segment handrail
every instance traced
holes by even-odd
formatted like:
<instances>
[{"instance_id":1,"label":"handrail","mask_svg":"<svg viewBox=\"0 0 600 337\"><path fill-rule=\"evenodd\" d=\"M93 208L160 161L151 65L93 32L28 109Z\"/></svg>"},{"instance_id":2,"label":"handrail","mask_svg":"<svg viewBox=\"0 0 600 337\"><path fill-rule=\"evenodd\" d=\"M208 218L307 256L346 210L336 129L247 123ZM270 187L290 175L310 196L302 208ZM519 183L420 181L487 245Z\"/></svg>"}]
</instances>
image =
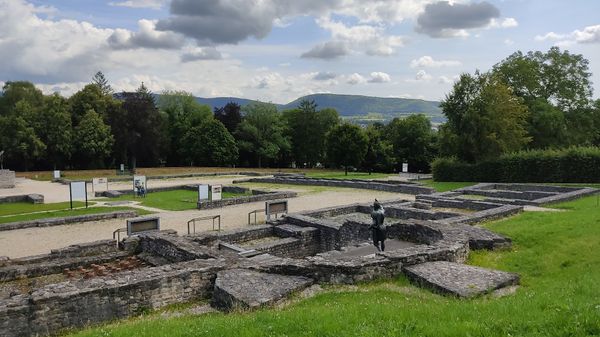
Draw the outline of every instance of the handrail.
<instances>
[{"instance_id":1,"label":"handrail","mask_svg":"<svg viewBox=\"0 0 600 337\"><path fill-rule=\"evenodd\" d=\"M123 232L127 232L127 228L119 228L113 232L113 239L114 241L116 236L117 238L117 247L120 241L120 233Z\"/></svg>"},{"instance_id":2,"label":"handrail","mask_svg":"<svg viewBox=\"0 0 600 337\"><path fill-rule=\"evenodd\" d=\"M211 220L212 220L212 230L215 231L215 223L215 219L218 219L218 227L216 231L220 232L221 230L221 217L220 215L216 215L214 216L210 216L195 218L192 219L187 222L188 235L192 234L192 232L190 229L190 224L193 224L193 234L195 234L196 230L196 221Z\"/></svg>"},{"instance_id":3,"label":"handrail","mask_svg":"<svg viewBox=\"0 0 600 337\"><path fill-rule=\"evenodd\" d=\"M254 214L254 224L257 224L257 213L261 212L265 212L265 209L257 209L248 213L248 225L251 225L251 215Z\"/></svg>"}]
</instances>

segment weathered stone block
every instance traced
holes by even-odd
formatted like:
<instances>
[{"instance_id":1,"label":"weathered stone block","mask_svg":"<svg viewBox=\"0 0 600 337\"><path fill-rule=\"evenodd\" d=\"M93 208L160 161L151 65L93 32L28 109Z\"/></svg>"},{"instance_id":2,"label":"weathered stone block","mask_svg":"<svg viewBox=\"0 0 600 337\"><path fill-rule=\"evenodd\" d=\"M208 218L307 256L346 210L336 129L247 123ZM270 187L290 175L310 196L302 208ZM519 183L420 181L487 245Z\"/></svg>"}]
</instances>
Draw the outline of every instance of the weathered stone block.
<instances>
[{"instance_id":1,"label":"weathered stone block","mask_svg":"<svg viewBox=\"0 0 600 337\"><path fill-rule=\"evenodd\" d=\"M15 173L14 171L6 170L0 170L0 188L14 188L15 186Z\"/></svg>"},{"instance_id":2,"label":"weathered stone block","mask_svg":"<svg viewBox=\"0 0 600 337\"><path fill-rule=\"evenodd\" d=\"M404 271L411 280L421 285L432 288L443 293L447 293L461 297L473 297L499 289L507 286L519 284L519 277L517 274L494 270L443 261L436 262L431 262L405 267Z\"/></svg>"},{"instance_id":3,"label":"weathered stone block","mask_svg":"<svg viewBox=\"0 0 600 337\"><path fill-rule=\"evenodd\" d=\"M310 278L299 276L288 276L264 273L242 269L233 269L219 272L218 271L213 294L212 306L222 310L229 311L235 309L249 309L272 304L285 298L291 293L309 286L314 282Z\"/></svg>"}]
</instances>

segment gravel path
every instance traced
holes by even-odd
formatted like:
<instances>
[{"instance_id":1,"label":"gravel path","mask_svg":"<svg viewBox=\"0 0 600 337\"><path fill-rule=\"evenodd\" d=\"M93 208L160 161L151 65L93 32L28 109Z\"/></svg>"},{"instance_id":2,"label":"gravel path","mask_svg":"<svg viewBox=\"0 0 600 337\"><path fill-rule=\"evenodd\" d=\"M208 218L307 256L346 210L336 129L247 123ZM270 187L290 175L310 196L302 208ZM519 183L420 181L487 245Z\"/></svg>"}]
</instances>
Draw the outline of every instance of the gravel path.
<instances>
[{"instance_id":1,"label":"gravel path","mask_svg":"<svg viewBox=\"0 0 600 337\"><path fill-rule=\"evenodd\" d=\"M109 220L51 227L26 229L0 232L0 256L8 256L13 258L31 255L49 253L51 249L63 247L73 244L103 239L110 239L114 230L125 227L126 221L122 219ZM368 190L361 190L345 188L333 188L329 190L321 188L315 190L305 187L280 185L276 189L293 190L300 192L298 197L289 199L290 212L295 212L354 203L370 202L376 198L383 201L397 199L414 200L414 196ZM162 212L154 215L161 217L161 229L176 229L179 234L187 234L187 221L193 218L221 214L221 229L237 228L247 226L247 214L252 210L264 208L264 201L225 207L220 209L171 212ZM26 187L30 189L30 193L37 193L44 194L47 202L56 202L68 200L68 186L46 182L36 182L29 180L21 180L18 185L21 192ZM239 177L229 177L202 179L183 179L159 181L149 180L149 187L199 183L217 183L228 184ZM212 222L208 221L202 224L197 224L197 231L210 230L212 226ZM121 188L130 184L115 184L109 188ZM7 190L0 190L1 194Z\"/></svg>"}]
</instances>

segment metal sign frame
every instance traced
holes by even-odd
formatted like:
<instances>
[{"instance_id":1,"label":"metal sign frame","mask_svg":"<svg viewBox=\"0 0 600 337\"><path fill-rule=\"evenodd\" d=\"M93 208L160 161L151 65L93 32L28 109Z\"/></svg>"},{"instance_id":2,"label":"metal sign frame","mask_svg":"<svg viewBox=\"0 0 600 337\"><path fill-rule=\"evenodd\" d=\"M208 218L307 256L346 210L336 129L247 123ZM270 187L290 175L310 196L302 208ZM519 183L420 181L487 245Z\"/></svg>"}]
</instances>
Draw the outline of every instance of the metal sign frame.
<instances>
[{"instance_id":1,"label":"metal sign frame","mask_svg":"<svg viewBox=\"0 0 600 337\"><path fill-rule=\"evenodd\" d=\"M129 236L142 233L160 231L160 217L147 217L145 218L136 218L127 220L127 235ZM135 227L136 224L143 224L155 224L155 226L147 228L140 230L136 230Z\"/></svg>"},{"instance_id":2,"label":"metal sign frame","mask_svg":"<svg viewBox=\"0 0 600 337\"><path fill-rule=\"evenodd\" d=\"M73 198L75 193L76 197L83 191L80 190L81 188L81 184L83 184L84 188L83 192L85 195L85 200L86 208L88 208L87 184L85 181L84 181L78 181L74 182L70 182L69 184L70 200L70 208L73 209ZM75 191L74 191L74 188L78 188L80 189Z\"/></svg>"},{"instance_id":3,"label":"metal sign frame","mask_svg":"<svg viewBox=\"0 0 600 337\"><path fill-rule=\"evenodd\" d=\"M272 213L273 214L274 214L276 219L277 218L277 214L282 214L280 213L287 214L288 212L288 200L275 200L273 201L266 201L265 204L265 213L266 221L270 221Z\"/></svg>"}]
</instances>

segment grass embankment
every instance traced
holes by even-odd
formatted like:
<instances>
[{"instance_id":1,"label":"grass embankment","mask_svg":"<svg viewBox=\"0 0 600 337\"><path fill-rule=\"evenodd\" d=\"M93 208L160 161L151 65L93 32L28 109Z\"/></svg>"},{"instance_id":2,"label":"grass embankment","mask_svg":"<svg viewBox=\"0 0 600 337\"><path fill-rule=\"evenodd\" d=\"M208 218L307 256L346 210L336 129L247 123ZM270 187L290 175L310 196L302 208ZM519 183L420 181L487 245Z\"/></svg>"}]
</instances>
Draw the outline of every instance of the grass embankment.
<instances>
[{"instance_id":1,"label":"grass embankment","mask_svg":"<svg viewBox=\"0 0 600 337\"><path fill-rule=\"evenodd\" d=\"M426 186L434 188L437 192L443 192L450 191L456 189L474 185L477 183L469 182L441 182L430 180L423 180L419 182L423 184Z\"/></svg>"},{"instance_id":2,"label":"grass embankment","mask_svg":"<svg viewBox=\"0 0 600 337\"><path fill-rule=\"evenodd\" d=\"M567 212L528 212L509 219L485 224L489 228L513 238L513 249L505 251L472 253L469 263L476 265L519 273L521 277L521 286L515 294L500 298L486 296L471 300L465 300L442 296L414 287L403 277L393 281L379 282L352 287L331 287L328 292L279 310L262 310L250 313L214 314L163 319L158 313L80 332L76 336L277 336L524 336L600 336L600 259L598 253L600 246L600 207L596 205L596 196L583 199L556 205Z\"/></svg>"},{"instance_id":3,"label":"grass embankment","mask_svg":"<svg viewBox=\"0 0 600 337\"><path fill-rule=\"evenodd\" d=\"M21 221L26 221L50 218L54 218L104 213L126 210L135 210L140 215L148 214L152 212L135 209L128 207L94 207L94 202L87 203L91 206L85 209L85 202L75 201L73 203L74 209L70 210L70 203L68 202L41 204L21 203L10 203L0 204L0 224Z\"/></svg>"},{"instance_id":4,"label":"grass embankment","mask_svg":"<svg viewBox=\"0 0 600 337\"><path fill-rule=\"evenodd\" d=\"M387 178L392 174L386 173L372 173L370 174L366 172L349 172L346 176L344 171L317 171L313 170L313 171L306 172L306 177L313 178L343 179L383 179Z\"/></svg>"},{"instance_id":5,"label":"grass embankment","mask_svg":"<svg viewBox=\"0 0 600 337\"><path fill-rule=\"evenodd\" d=\"M213 167L161 167L157 168L137 168L136 174L149 176L196 174L203 173L208 174L213 173L232 174L242 172L258 172L267 174L271 174L279 172L290 173L304 173L308 176L313 177L323 177L332 178L349 179L344 175L344 171L325 169L301 169L257 168L235 168ZM111 178L124 177L117 175L116 169L108 169L104 170L73 170L61 171L61 177L72 180L90 180L96 177L104 177ZM17 177L21 177L43 181L51 181L53 176L53 171L33 171L31 172L16 172ZM391 174L374 173L371 175L361 172L349 172L347 177L354 176L354 179L368 179L385 178Z\"/></svg>"},{"instance_id":6,"label":"grass embankment","mask_svg":"<svg viewBox=\"0 0 600 337\"><path fill-rule=\"evenodd\" d=\"M195 209L197 208L198 192L191 190L173 190L169 191L148 192L145 198L140 198L133 195L123 195L117 198L111 198L110 201L118 201L122 200L135 201L139 201L144 206L173 211L177 211ZM250 193L238 193L222 192L222 198L225 199L253 195Z\"/></svg>"}]
</instances>

